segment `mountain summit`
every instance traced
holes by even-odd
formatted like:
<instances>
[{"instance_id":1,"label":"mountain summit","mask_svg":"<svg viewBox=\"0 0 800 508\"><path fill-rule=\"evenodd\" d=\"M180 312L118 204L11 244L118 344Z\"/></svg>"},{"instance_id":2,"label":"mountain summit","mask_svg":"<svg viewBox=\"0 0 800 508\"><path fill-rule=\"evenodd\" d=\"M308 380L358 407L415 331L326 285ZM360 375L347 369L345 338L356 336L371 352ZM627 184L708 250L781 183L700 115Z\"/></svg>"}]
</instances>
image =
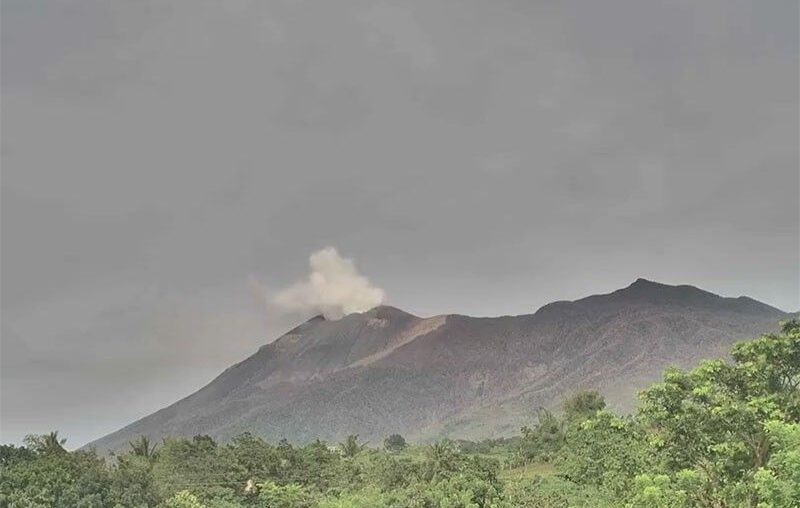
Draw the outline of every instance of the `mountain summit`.
<instances>
[{"instance_id":1,"label":"mountain summit","mask_svg":"<svg viewBox=\"0 0 800 508\"><path fill-rule=\"evenodd\" d=\"M395 432L416 440L437 437L477 437L512 433L531 419L535 408L553 406L576 389L599 388L613 407L624 411L633 407L636 392L656 379L667 365L691 366L701 359L723 356L731 343L774 329L789 314L749 298L725 298L689 285L673 286L639 279L627 287L608 294L548 304L529 315L482 318L445 314L424 319L386 305L333 321L316 316L258 350L254 355L231 367L198 392L88 445L102 452L118 450L139 434L155 439L168 435L187 436L206 433L222 441L247 431L275 440L308 441L316 438L335 440L356 432L366 439L377 440Z\"/></svg>"}]
</instances>

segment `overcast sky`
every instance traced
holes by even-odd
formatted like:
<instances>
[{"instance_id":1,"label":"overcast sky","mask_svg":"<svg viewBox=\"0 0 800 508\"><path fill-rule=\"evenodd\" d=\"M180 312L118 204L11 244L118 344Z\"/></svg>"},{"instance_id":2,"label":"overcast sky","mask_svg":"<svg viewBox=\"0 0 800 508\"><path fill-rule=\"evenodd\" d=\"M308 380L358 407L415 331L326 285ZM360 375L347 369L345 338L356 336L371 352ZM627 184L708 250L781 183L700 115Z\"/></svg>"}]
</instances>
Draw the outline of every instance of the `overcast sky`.
<instances>
[{"instance_id":1,"label":"overcast sky","mask_svg":"<svg viewBox=\"0 0 800 508\"><path fill-rule=\"evenodd\" d=\"M529 313L547 302L614 290L642 277L669 283L688 283L727 296L748 295L785 310L800 309L800 213L798 201L798 1L643 1L431 0L401 1L59 1L3 0L2 5L2 257L1 442L19 441L24 434L59 429L72 446L83 444L188 394L301 318L265 310L264 298L308 275L309 254L329 245L338 249L394 305L420 315L455 312L477 315Z\"/></svg>"}]
</instances>

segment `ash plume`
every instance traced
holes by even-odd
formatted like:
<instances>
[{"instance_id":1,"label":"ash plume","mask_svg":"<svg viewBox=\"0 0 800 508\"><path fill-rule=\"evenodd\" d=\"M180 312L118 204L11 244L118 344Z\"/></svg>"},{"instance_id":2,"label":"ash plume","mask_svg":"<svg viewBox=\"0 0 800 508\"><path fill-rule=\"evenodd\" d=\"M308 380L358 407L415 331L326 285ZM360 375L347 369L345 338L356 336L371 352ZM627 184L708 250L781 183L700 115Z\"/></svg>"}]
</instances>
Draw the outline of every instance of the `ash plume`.
<instances>
[{"instance_id":1,"label":"ash plume","mask_svg":"<svg viewBox=\"0 0 800 508\"><path fill-rule=\"evenodd\" d=\"M343 258L334 247L327 247L311 254L309 261L310 272L306 280L299 281L275 294L270 301L270 306L286 312L322 314L326 319L338 319L350 313L366 311L382 303L385 299L385 292L371 283L368 279L359 273L351 259Z\"/></svg>"}]
</instances>

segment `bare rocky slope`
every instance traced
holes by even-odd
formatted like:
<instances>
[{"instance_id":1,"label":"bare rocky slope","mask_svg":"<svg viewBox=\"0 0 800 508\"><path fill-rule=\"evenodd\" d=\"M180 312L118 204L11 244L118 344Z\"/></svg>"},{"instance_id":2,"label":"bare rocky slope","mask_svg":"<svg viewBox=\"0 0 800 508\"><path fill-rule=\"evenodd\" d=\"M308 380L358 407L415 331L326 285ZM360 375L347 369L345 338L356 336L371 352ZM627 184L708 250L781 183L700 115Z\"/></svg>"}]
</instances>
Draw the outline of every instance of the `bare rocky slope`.
<instances>
[{"instance_id":1,"label":"bare rocky slope","mask_svg":"<svg viewBox=\"0 0 800 508\"><path fill-rule=\"evenodd\" d=\"M667 365L690 367L705 358L723 357L732 343L775 329L787 313L746 297L724 298L691 286L671 286L640 279L624 289L571 302L554 302L529 315L479 318L455 315L420 318L386 305L332 322L316 316L228 369L201 390L89 445L104 453L124 447L137 436L161 437L206 434L223 441L247 430L273 440L284 438L298 443L314 439L337 440L353 432L374 443L393 432L418 441L442 436L476 438L515 433L521 425L532 421L535 408L556 406L563 397L582 388L598 388L616 410L627 411L635 405L635 393L657 379Z\"/></svg>"}]
</instances>

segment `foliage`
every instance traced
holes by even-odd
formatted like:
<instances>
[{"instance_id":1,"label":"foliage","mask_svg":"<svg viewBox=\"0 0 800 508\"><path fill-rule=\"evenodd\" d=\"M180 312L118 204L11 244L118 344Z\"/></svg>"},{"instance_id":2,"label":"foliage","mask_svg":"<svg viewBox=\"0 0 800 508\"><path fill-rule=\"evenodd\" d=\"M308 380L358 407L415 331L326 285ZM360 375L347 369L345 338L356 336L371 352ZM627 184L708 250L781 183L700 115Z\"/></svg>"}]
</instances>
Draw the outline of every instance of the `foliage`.
<instances>
[{"instance_id":1,"label":"foliage","mask_svg":"<svg viewBox=\"0 0 800 508\"><path fill-rule=\"evenodd\" d=\"M779 423L798 423L800 416L800 328L795 321L783 324L782 333L766 335L756 340L736 345L732 350L733 364L716 361L703 362L697 369L687 372L671 369L666 372L663 381L642 393L641 422L648 427L652 447L665 458L666 472L693 471L699 482L691 496L696 503L710 505L721 502L733 505L757 505L761 496L754 475L770 461L771 448L768 428L778 428ZM764 483L766 473L760 473Z\"/></svg>"},{"instance_id":2,"label":"foliage","mask_svg":"<svg viewBox=\"0 0 800 508\"><path fill-rule=\"evenodd\" d=\"M183 490L178 492L165 501L161 506L161 508L208 508L203 504L201 503L197 497L187 490Z\"/></svg>"},{"instance_id":3,"label":"foliage","mask_svg":"<svg viewBox=\"0 0 800 508\"><path fill-rule=\"evenodd\" d=\"M24 446L19 447L12 445L0 445L0 468L7 468L17 463L27 461L33 459L35 456L35 452L29 448Z\"/></svg>"},{"instance_id":4,"label":"foliage","mask_svg":"<svg viewBox=\"0 0 800 508\"><path fill-rule=\"evenodd\" d=\"M563 416L566 422L576 422L585 420L594 416L597 412L602 410L607 406L604 397L597 390L585 390L577 393L566 399L562 404Z\"/></svg>"},{"instance_id":5,"label":"foliage","mask_svg":"<svg viewBox=\"0 0 800 508\"><path fill-rule=\"evenodd\" d=\"M27 438L24 446L0 446L0 508L532 508L682 508L705 507L796 508L800 501L800 324L790 321L780 332L734 346L730 362L707 361L690 371L666 370L663 380L641 393L641 406L635 415L621 417L606 411L604 398L596 391L578 392L563 403L561 416L540 408L535 422L522 428L521 435L473 442L445 440L426 445L409 445L401 435L388 436L380 449L370 448L351 434L335 448L319 440L300 447L283 441L274 444L252 434L243 434L226 444L218 444L211 437L170 438L157 445L144 436L130 443L130 449L107 462L92 452L68 452L57 432Z\"/></svg>"},{"instance_id":6,"label":"foliage","mask_svg":"<svg viewBox=\"0 0 800 508\"><path fill-rule=\"evenodd\" d=\"M32 434L25 437L24 441L26 446L30 449L38 453L45 454L62 454L67 452L63 446L66 442L66 438L59 439L58 435L58 431L53 431L43 435L36 435Z\"/></svg>"},{"instance_id":7,"label":"foliage","mask_svg":"<svg viewBox=\"0 0 800 508\"><path fill-rule=\"evenodd\" d=\"M528 480L511 482L507 485L504 492L506 501L510 507L563 508L599 508L617 506L612 496L593 486L581 485L559 477L550 477L536 476Z\"/></svg>"},{"instance_id":8,"label":"foliage","mask_svg":"<svg viewBox=\"0 0 800 508\"><path fill-rule=\"evenodd\" d=\"M157 444L152 444L147 436L141 436L136 440L129 443L130 448L133 455L142 457L148 459L154 459L156 455Z\"/></svg>"},{"instance_id":9,"label":"foliage","mask_svg":"<svg viewBox=\"0 0 800 508\"><path fill-rule=\"evenodd\" d=\"M9 466L4 466L0 475L0 506L18 507L97 508L108 506L110 498L110 475L102 460L90 453L58 451L49 447L40 447L34 458L17 462Z\"/></svg>"},{"instance_id":10,"label":"foliage","mask_svg":"<svg viewBox=\"0 0 800 508\"><path fill-rule=\"evenodd\" d=\"M665 474L642 474L637 476L634 481L633 494L630 504L631 508L682 508L691 506L689 495L696 487L696 475L691 471L683 471L673 478Z\"/></svg>"},{"instance_id":11,"label":"foliage","mask_svg":"<svg viewBox=\"0 0 800 508\"><path fill-rule=\"evenodd\" d=\"M159 497L157 491L152 462L149 458L130 453L119 457L111 476L111 497L118 503L124 506L153 506L158 504Z\"/></svg>"},{"instance_id":12,"label":"foliage","mask_svg":"<svg viewBox=\"0 0 800 508\"><path fill-rule=\"evenodd\" d=\"M553 413L541 407L537 412L537 423L532 427L525 426L521 428L522 438L518 446L516 465L527 464L534 462L550 462L554 455L561 447L564 441L564 421L560 420Z\"/></svg>"},{"instance_id":13,"label":"foliage","mask_svg":"<svg viewBox=\"0 0 800 508\"><path fill-rule=\"evenodd\" d=\"M404 500L408 499L400 494L393 495L391 494L385 494L373 487L369 487L355 492L348 492L336 497L329 497L320 501L316 508L385 508L397 506L401 506L399 502L400 498Z\"/></svg>"},{"instance_id":14,"label":"foliage","mask_svg":"<svg viewBox=\"0 0 800 508\"><path fill-rule=\"evenodd\" d=\"M384 439L384 448L389 451L394 452L401 451L407 447L406 440L401 435L397 434L393 434Z\"/></svg>"},{"instance_id":15,"label":"foliage","mask_svg":"<svg viewBox=\"0 0 800 508\"><path fill-rule=\"evenodd\" d=\"M345 440L339 444L339 449L342 455L349 458L355 457L366 445L358 443L358 434L347 436Z\"/></svg>"},{"instance_id":16,"label":"foliage","mask_svg":"<svg viewBox=\"0 0 800 508\"><path fill-rule=\"evenodd\" d=\"M189 488L202 501L214 498L229 498L234 496L238 490L243 489L247 479L243 467L237 463L229 448L220 446L208 436L196 436L191 439L166 439L159 450L158 457L153 466L153 473L155 480L155 488L159 496L168 497L182 490Z\"/></svg>"},{"instance_id":17,"label":"foliage","mask_svg":"<svg viewBox=\"0 0 800 508\"><path fill-rule=\"evenodd\" d=\"M271 482L266 482L259 485L259 495L258 493L259 506L266 508L307 508L312 506L313 499L309 492L302 486L295 484L290 484L282 486Z\"/></svg>"},{"instance_id":18,"label":"foliage","mask_svg":"<svg viewBox=\"0 0 800 508\"><path fill-rule=\"evenodd\" d=\"M760 469L755 475L756 489L761 500L758 508L787 508L800 506L800 424L794 423L789 424L777 421L768 422L765 426L772 450L772 454L765 468Z\"/></svg>"},{"instance_id":19,"label":"foliage","mask_svg":"<svg viewBox=\"0 0 800 508\"><path fill-rule=\"evenodd\" d=\"M616 494L621 494L630 491L635 475L649 471L653 466L653 457L647 446L646 435L633 419L620 417L608 412L600 412L596 416L578 424L568 432L565 445L555 460L555 465L564 477L578 483L602 486Z\"/></svg>"}]
</instances>

